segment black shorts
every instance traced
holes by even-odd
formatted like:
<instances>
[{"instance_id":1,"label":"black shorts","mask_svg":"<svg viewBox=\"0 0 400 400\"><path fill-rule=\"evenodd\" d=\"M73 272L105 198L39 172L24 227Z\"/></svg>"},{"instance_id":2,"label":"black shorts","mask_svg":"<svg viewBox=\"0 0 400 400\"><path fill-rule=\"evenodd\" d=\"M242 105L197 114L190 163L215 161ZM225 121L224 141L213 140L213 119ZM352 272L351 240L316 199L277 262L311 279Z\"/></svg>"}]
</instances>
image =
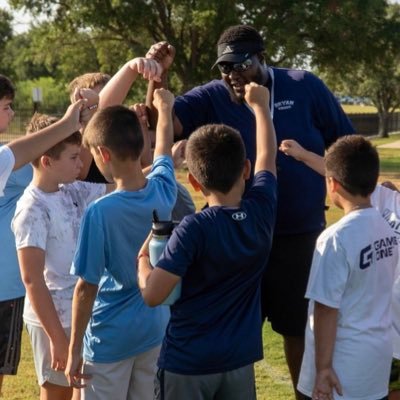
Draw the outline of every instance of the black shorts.
<instances>
[{"instance_id":1,"label":"black shorts","mask_svg":"<svg viewBox=\"0 0 400 400\"><path fill-rule=\"evenodd\" d=\"M274 331L285 336L304 336L307 319L308 300L305 299L305 295L315 244L320 232L291 235L282 235L274 236L269 260L262 281L261 295L262 319L268 318Z\"/></svg>"},{"instance_id":2,"label":"black shorts","mask_svg":"<svg viewBox=\"0 0 400 400\"><path fill-rule=\"evenodd\" d=\"M16 375L20 358L21 341L23 322L22 318L24 302L24 297L0 302L0 375Z\"/></svg>"}]
</instances>

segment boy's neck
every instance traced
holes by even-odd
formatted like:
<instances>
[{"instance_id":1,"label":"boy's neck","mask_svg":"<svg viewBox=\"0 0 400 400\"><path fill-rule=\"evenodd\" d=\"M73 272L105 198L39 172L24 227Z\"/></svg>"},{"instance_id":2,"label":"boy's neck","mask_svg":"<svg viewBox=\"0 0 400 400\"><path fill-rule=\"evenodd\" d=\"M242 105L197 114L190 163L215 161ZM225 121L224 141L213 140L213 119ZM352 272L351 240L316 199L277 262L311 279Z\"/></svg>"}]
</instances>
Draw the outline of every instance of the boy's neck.
<instances>
[{"instance_id":1,"label":"boy's neck","mask_svg":"<svg viewBox=\"0 0 400 400\"><path fill-rule=\"evenodd\" d=\"M116 185L116 190L132 191L136 191L142 189L146 186L147 181L142 171L139 159L135 161L128 161L120 162L117 164L110 165L110 168L113 180Z\"/></svg>"},{"instance_id":2,"label":"boy's neck","mask_svg":"<svg viewBox=\"0 0 400 400\"><path fill-rule=\"evenodd\" d=\"M225 194L220 192L211 192L203 193L204 197L206 198L207 202L210 207L215 206L235 207L239 207L241 203L243 194L243 189L241 186L235 185L229 192Z\"/></svg>"},{"instance_id":3,"label":"boy's neck","mask_svg":"<svg viewBox=\"0 0 400 400\"><path fill-rule=\"evenodd\" d=\"M35 167L34 170L32 182L33 185L38 188L42 191L46 193L53 193L59 191L59 186L60 182L56 181L52 177L42 173L38 170Z\"/></svg>"},{"instance_id":4,"label":"boy's neck","mask_svg":"<svg viewBox=\"0 0 400 400\"><path fill-rule=\"evenodd\" d=\"M358 196L354 196L350 199L348 199L342 203L343 208L344 212L345 215L353 211L355 211L372 207L370 199L370 196L364 197Z\"/></svg>"}]
</instances>

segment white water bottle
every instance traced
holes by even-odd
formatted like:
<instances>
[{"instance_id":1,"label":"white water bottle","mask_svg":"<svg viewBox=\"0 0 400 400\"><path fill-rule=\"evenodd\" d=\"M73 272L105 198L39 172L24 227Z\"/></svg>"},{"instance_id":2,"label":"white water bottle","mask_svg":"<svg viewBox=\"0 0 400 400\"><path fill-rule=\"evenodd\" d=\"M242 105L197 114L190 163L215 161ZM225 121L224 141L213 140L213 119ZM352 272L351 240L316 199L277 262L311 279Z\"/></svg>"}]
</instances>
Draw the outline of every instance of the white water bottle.
<instances>
[{"instance_id":1,"label":"white water bottle","mask_svg":"<svg viewBox=\"0 0 400 400\"><path fill-rule=\"evenodd\" d=\"M152 237L149 243L149 250L150 262L152 266L156 266L159 259L170 237L175 226L174 221L160 221L156 210L153 211ZM167 298L164 300L163 305L170 305L174 304L176 300L180 297L181 291L181 282L178 282Z\"/></svg>"}]
</instances>

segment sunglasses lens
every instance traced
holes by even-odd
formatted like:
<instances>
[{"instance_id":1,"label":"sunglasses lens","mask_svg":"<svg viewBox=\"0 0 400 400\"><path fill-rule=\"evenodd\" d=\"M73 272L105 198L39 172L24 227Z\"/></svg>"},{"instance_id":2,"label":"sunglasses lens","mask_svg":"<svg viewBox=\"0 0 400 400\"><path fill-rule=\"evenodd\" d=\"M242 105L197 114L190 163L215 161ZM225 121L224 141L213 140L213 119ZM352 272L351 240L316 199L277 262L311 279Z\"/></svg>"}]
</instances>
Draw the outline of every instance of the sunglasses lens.
<instances>
[{"instance_id":1,"label":"sunglasses lens","mask_svg":"<svg viewBox=\"0 0 400 400\"><path fill-rule=\"evenodd\" d=\"M221 72L222 73L227 75L231 73L233 69L236 72L243 72L250 68L252 64L252 59L248 59L241 63L234 63L236 64L230 63L218 64L218 67Z\"/></svg>"},{"instance_id":2,"label":"sunglasses lens","mask_svg":"<svg viewBox=\"0 0 400 400\"><path fill-rule=\"evenodd\" d=\"M232 70L232 66L234 65L230 64L218 64L218 67L221 72L221 73L225 74L229 74Z\"/></svg>"}]
</instances>

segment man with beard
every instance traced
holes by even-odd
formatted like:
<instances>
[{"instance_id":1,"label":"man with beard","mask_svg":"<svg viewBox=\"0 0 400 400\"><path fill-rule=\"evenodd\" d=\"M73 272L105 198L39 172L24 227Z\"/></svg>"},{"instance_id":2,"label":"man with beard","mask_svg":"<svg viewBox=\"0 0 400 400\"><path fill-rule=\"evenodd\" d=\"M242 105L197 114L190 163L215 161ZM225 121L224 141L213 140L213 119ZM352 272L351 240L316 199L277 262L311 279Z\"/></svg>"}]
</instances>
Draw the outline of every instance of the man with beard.
<instances>
[{"instance_id":1,"label":"man with beard","mask_svg":"<svg viewBox=\"0 0 400 400\"><path fill-rule=\"evenodd\" d=\"M253 113L244 100L244 86L252 81L268 87L270 94L269 106L279 144L283 139L294 139L308 150L323 155L326 148L341 136L353 133L354 129L333 95L321 80L308 71L270 67L266 65L263 53L264 43L260 34L251 26L239 25L225 29L217 43L218 57L215 64L221 72L221 78L195 88L176 98L174 127L176 138L186 138L199 126L212 123L223 123L238 130L244 141L248 158L254 167L255 151L255 119ZM267 317L275 331L283 335L285 355L294 387L296 387L304 348L304 337L307 315L307 303L304 296L316 239L325 226L325 183L323 178L306 166L280 152L277 156L278 202L278 212L271 253L266 267L262 284L262 307L263 319ZM161 85L166 85L167 72L173 61L175 49L165 41L152 46L147 56L156 59L165 68ZM151 104L152 89L160 84L154 83L149 88L147 104ZM304 398L296 391L296 399Z\"/></svg>"}]
</instances>

